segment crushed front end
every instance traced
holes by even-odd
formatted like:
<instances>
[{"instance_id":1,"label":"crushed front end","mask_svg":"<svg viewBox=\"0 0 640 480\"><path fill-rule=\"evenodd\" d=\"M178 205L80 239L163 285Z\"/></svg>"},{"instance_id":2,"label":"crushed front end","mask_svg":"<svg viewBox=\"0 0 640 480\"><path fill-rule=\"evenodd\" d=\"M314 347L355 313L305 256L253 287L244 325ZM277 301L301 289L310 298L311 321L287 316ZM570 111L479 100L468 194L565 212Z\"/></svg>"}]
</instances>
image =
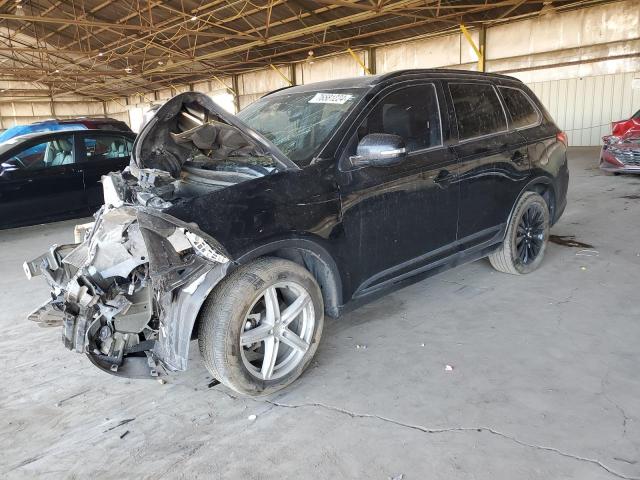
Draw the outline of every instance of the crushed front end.
<instances>
[{"instance_id":1,"label":"crushed front end","mask_svg":"<svg viewBox=\"0 0 640 480\"><path fill-rule=\"evenodd\" d=\"M640 130L631 130L620 137L614 136L607 136L603 137L604 143L601 152L599 166L601 170L613 173L640 173Z\"/></svg>"},{"instance_id":2,"label":"crushed front end","mask_svg":"<svg viewBox=\"0 0 640 480\"><path fill-rule=\"evenodd\" d=\"M51 286L51 299L28 316L42 326L62 326L62 338L66 348L79 353L86 353L94 364L111 373L133 377L157 376L160 366L172 371L186 369L189 343L194 324L200 307L211 290L225 275L230 262L222 246L194 226L164 214L160 209L148 207L137 202L126 203L121 197L149 200L140 184L126 173L112 174L105 179L105 195L113 198L97 213L95 223L87 231L84 241L78 244L53 246L48 252L24 264L25 273L29 278L42 274ZM159 197L154 197L156 203L163 202Z\"/></svg>"},{"instance_id":3,"label":"crushed front end","mask_svg":"<svg viewBox=\"0 0 640 480\"><path fill-rule=\"evenodd\" d=\"M130 165L122 173L112 173L102 179L105 204L96 214L95 222L87 231L83 241L77 244L54 246L46 253L24 264L26 276L43 275L51 286L51 299L28 317L42 326L62 326L64 345L71 350L87 354L93 363L111 373L135 377L157 375L160 367L173 371L186 369L190 340L201 305L233 263L224 248L194 223L188 223L165 213L178 204L187 204L213 192L295 167L274 145L215 104L207 95L187 91L167 101L143 127L134 144ZM203 215L212 215L216 208L213 204L211 210L202 210Z\"/></svg>"}]
</instances>

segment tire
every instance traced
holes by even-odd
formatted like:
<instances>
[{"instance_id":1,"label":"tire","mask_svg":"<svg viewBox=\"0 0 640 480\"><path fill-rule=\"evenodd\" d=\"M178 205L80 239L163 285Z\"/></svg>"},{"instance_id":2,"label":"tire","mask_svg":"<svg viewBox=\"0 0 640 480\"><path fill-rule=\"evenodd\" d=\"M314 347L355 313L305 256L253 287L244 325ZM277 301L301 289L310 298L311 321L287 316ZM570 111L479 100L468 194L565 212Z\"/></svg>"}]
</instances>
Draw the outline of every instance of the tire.
<instances>
[{"instance_id":1,"label":"tire","mask_svg":"<svg viewBox=\"0 0 640 480\"><path fill-rule=\"evenodd\" d=\"M549 209L544 199L536 192L525 192L517 202L509 221L504 241L500 248L493 253L489 255L489 261L494 268L501 272L517 275L530 273L538 268L542 262L548 241L550 225ZM523 225L539 225L539 228L524 228ZM530 222L525 217L528 213ZM526 258L523 259L523 250Z\"/></svg>"},{"instance_id":2,"label":"tire","mask_svg":"<svg viewBox=\"0 0 640 480\"><path fill-rule=\"evenodd\" d=\"M201 354L206 367L215 379L239 393L250 396L267 395L287 386L299 377L311 361L317 349L322 333L324 318L324 307L320 288L311 273L294 262L277 258L265 257L238 268L219 284L204 303L199 316L200 323L198 339Z\"/></svg>"}]
</instances>

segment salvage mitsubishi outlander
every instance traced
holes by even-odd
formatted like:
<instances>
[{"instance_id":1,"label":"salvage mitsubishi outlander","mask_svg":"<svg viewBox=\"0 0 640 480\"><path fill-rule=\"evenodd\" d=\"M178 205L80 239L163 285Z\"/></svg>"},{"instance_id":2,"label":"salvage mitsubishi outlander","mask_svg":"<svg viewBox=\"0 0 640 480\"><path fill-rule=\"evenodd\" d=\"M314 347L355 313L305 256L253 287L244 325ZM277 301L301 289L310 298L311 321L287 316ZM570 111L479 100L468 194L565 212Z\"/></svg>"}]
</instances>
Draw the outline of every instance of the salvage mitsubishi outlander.
<instances>
[{"instance_id":1,"label":"salvage mitsubishi outlander","mask_svg":"<svg viewBox=\"0 0 640 480\"><path fill-rule=\"evenodd\" d=\"M325 315L333 317L376 296L460 264L488 256L495 269L512 274L528 274L541 266L550 230L565 209L568 178L565 137L531 90L518 80L501 75L441 70L413 70L292 87L270 93L234 116L221 109L208 96L190 91L176 96L159 108L137 137L127 169L103 176L104 202L81 244L55 245L43 255L24 264L27 277L43 275L52 288L51 298L28 317L43 326L61 326L65 347L86 355L94 365L113 374L136 378L186 370L191 340L197 338L203 360L213 377L232 389L246 395L268 394L293 382L307 368L320 343Z\"/></svg>"}]
</instances>

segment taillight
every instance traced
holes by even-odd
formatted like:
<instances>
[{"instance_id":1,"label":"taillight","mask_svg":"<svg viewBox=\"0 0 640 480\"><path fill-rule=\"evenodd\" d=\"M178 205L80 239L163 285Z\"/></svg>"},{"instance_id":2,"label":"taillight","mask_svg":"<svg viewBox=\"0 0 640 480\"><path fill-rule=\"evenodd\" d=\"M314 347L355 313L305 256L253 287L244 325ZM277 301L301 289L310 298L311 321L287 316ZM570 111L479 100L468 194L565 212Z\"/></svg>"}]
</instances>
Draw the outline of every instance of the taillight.
<instances>
[{"instance_id":1,"label":"taillight","mask_svg":"<svg viewBox=\"0 0 640 480\"><path fill-rule=\"evenodd\" d=\"M568 138L566 133L561 131L562 132L558 132L556 136L557 141L561 142L566 146L568 146Z\"/></svg>"}]
</instances>

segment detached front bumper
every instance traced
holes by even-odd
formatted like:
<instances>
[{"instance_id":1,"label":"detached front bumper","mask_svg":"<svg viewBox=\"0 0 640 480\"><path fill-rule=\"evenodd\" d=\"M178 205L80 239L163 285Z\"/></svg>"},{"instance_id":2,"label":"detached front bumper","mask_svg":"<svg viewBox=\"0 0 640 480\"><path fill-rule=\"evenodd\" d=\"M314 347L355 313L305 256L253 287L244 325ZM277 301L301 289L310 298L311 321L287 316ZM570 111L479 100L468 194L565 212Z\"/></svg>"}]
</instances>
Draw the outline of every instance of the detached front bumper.
<instances>
[{"instance_id":1,"label":"detached front bumper","mask_svg":"<svg viewBox=\"0 0 640 480\"><path fill-rule=\"evenodd\" d=\"M158 375L158 365L172 371L186 370L189 345L194 324L202 304L216 284L225 276L231 263L223 248L212 239L195 228L167 215L141 207L122 206L99 212L95 223L84 242L72 245L53 246L48 252L24 264L25 273L30 278L42 274L51 286L51 299L27 317L41 326L62 326L63 341L67 349L87 354L95 365L110 373L132 377L145 377Z\"/></svg>"}]
</instances>

